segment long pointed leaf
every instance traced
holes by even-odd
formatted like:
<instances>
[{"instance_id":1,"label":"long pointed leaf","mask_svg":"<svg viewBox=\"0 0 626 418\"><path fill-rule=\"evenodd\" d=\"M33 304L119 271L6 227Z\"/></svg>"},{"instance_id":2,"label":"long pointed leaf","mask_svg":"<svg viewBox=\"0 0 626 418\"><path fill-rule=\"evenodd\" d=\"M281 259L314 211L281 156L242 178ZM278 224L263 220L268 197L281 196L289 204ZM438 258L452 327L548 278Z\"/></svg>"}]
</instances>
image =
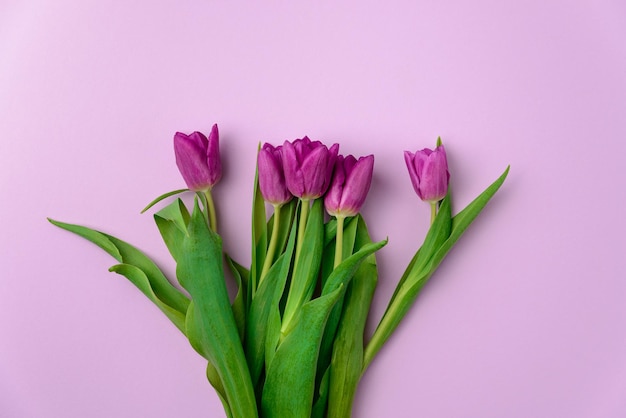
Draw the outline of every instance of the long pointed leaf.
<instances>
[{"instance_id":1,"label":"long pointed leaf","mask_svg":"<svg viewBox=\"0 0 626 418\"><path fill-rule=\"evenodd\" d=\"M181 332L185 333L185 315L162 302L155 294L148 278L142 270L135 266L128 264L117 264L108 269L109 271L117 273L124 276L130 281L160 309L174 324Z\"/></svg>"},{"instance_id":2,"label":"long pointed leaf","mask_svg":"<svg viewBox=\"0 0 626 418\"><path fill-rule=\"evenodd\" d=\"M151 202L143 209L142 209L141 213L143 213L159 202L163 200L168 197L185 192L190 190L188 189L180 189L178 190L177 190L165 193L156 198Z\"/></svg>"},{"instance_id":3,"label":"long pointed leaf","mask_svg":"<svg viewBox=\"0 0 626 418\"><path fill-rule=\"evenodd\" d=\"M296 314L300 307L310 300L314 291L321 263L323 248L323 204L322 199L316 199L311 209L306 225L305 231L303 237L297 236L298 245L302 239L302 249L298 257L297 250L293 275L289 290L282 323L281 331L285 336L293 325L293 321Z\"/></svg>"},{"instance_id":4,"label":"long pointed leaf","mask_svg":"<svg viewBox=\"0 0 626 418\"><path fill-rule=\"evenodd\" d=\"M337 301L343 290L341 286L333 292L304 304L299 312L297 323L293 330L283 341L277 351L268 371L262 397L262 414L264 418L307 418L311 417L317 358L323 330L330 311Z\"/></svg>"},{"instance_id":5,"label":"long pointed leaf","mask_svg":"<svg viewBox=\"0 0 626 418\"><path fill-rule=\"evenodd\" d=\"M253 200L252 223L252 252L250 274L250 279L251 295L255 294L261 274L267 251L267 229L265 203L262 195L260 189L258 177L258 165L255 174ZM258 149L260 151L260 143Z\"/></svg>"},{"instance_id":6,"label":"long pointed leaf","mask_svg":"<svg viewBox=\"0 0 626 418\"><path fill-rule=\"evenodd\" d=\"M266 337L268 334L268 319L272 310L278 311L278 305L286 283L292 260L295 244L296 227L294 225L288 242L286 251L281 255L279 259L270 269L267 275L259 287L250 307L249 316L246 331L245 348L254 387L260 378L264 363L266 347ZM280 338L277 334L275 338Z\"/></svg>"},{"instance_id":7,"label":"long pointed leaf","mask_svg":"<svg viewBox=\"0 0 626 418\"><path fill-rule=\"evenodd\" d=\"M167 247L173 258L177 261L180 257L182 249L182 245L184 238L187 234L187 226L189 222L190 216L188 211L182 200L177 199L169 205L165 207L154 215L154 220Z\"/></svg>"},{"instance_id":8,"label":"long pointed leaf","mask_svg":"<svg viewBox=\"0 0 626 418\"><path fill-rule=\"evenodd\" d=\"M185 315L189 303L189 299L171 284L155 263L139 250L131 245L114 237L93 229L78 225L65 223L49 219L50 222L56 226L74 233L90 241L103 249L112 256L120 263L134 266L142 272L148 281L150 288L150 293L161 302L157 306L161 309L162 304L173 310ZM138 280L137 283L145 284L142 280ZM137 277L137 273L132 273L132 277ZM170 317L170 309L165 313ZM139 288L145 293L143 288Z\"/></svg>"},{"instance_id":9,"label":"long pointed leaf","mask_svg":"<svg viewBox=\"0 0 626 418\"><path fill-rule=\"evenodd\" d=\"M329 393L327 418L341 418L351 416L352 405L363 366L364 344L364 331L372 299L376 288L378 275L375 254L371 254L363 262L355 273L344 298L344 307L333 346L328 393ZM359 217L356 246L360 248L371 242L363 217Z\"/></svg>"},{"instance_id":10,"label":"long pointed leaf","mask_svg":"<svg viewBox=\"0 0 626 418\"><path fill-rule=\"evenodd\" d=\"M219 374L230 409L235 418L257 417L256 402L246 361L224 281L221 240L218 235L211 231L196 201L183 246L182 255L177 265L177 275L180 283L190 294L193 301L188 310L186 326L189 339L195 349L208 358Z\"/></svg>"},{"instance_id":11,"label":"long pointed leaf","mask_svg":"<svg viewBox=\"0 0 626 418\"><path fill-rule=\"evenodd\" d=\"M395 298L390 304L366 349L364 360L364 371L407 313L423 287L450 250L467 228L498 190L506 179L510 166L503 173L503 174L486 189L464 209L452 219L451 231L447 239L436 249L426 265L413 268L397 293Z\"/></svg>"}]
</instances>

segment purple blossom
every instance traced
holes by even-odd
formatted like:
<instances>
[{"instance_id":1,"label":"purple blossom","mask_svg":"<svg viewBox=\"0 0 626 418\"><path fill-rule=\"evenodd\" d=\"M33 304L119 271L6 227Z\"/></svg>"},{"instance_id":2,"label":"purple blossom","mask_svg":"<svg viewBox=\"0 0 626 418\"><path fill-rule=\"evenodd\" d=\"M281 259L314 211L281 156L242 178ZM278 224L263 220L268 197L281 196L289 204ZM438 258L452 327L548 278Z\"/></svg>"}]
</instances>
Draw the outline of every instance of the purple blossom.
<instances>
[{"instance_id":1,"label":"purple blossom","mask_svg":"<svg viewBox=\"0 0 626 418\"><path fill-rule=\"evenodd\" d=\"M286 185L290 192L295 196L305 200L315 199L321 197L329 187L334 165L337 158L339 145L335 144L329 149L319 141L312 141L307 137L290 142L286 140L282 149L283 165Z\"/></svg>"},{"instance_id":2,"label":"purple blossom","mask_svg":"<svg viewBox=\"0 0 626 418\"><path fill-rule=\"evenodd\" d=\"M190 190L195 191L204 191L209 190L220 180L222 173L221 162L219 152L219 134L217 124L214 124L207 140L205 135L199 132L194 132L189 135L177 132L174 137L174 147L176 158L176 163L182 176Z\"/></svg>"},{"instance_id":3,"label":"purple blossom","mask_svg":"<svg viewBox=\"0 0 626 418\"><path fill-rule=\"evenodd\" d=\"M354 216L359 212L364 202L370 187L372 178L374 161L374 155L369 155L364 157L360 157L357 162L355 157L351 155L344 157L340 155L336 161L333 179L324 201L327 212L333 216Z\"/></svg>"},{"instance_id":4,"label":"purple blossom","mask_svg":"<svg viewBox=\"0 0 626 418\"><path fill-rule=\"evenodd\" d=\"M281 205L286 203L291 200L293 196L287 188L285 181L285 177L283 169L282 146L275 147L270 144L265 143L259 152L258 157L258 179L260 189L265 201L274 205Z\"/></svg>"},{"instance_id":5,"label":"purple blossom","mask_svg":"<svg viewBox=\"0 0 626 418\"><path fill-rule=\"evenodd\" d=\"M408 151L404 151L404 157L414 189L421 200L429 202L436 202L441 200L446 196L448 187L449 178L449 174L446 155L443 145L439 145L434 150L426 149L418 151L414 154Z\"/></svg>"}]
</instances>

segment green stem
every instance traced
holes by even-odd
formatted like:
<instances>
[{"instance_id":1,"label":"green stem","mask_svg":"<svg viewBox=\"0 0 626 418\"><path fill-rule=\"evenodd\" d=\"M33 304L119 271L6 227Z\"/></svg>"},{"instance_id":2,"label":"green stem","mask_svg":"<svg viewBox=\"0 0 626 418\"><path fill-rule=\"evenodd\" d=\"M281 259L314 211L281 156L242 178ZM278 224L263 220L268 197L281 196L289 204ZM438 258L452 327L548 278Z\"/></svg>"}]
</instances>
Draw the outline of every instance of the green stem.
<instances>
[{"instance_id":1,"label":"green stem","mask_svg":"<svg viewBox=\"0 0 626 418\"><path fill-rule=\"evenodd\" d=\"M307 220L308 216L309 206L309 199L301 199L301 210L299 224L298 229L296 249L295 260L295 266L297 266L301 250L303 243L303 239L306 227Z\"/></svg>"},{"instance_id":2,"label":"green stem","mask_svg":"<svg viewBox=\"0 0 626 418\"><path fill-rule=\"evenodd\" d=\"M439 263L423 273L419 273L413 278L409 278L399 290L396 296L390 303L365 350L363 365L363 374L373 359L393 333L410 309L420 291L434 272ZM412 284L405 284L412 281Z\"/></svg>"},{"instance_id":3,"label":"green stem","mask_svg":"<svg viewBox=\"0 0 626 418\"><path fill-rule=\"evenodd\" d=\"M402 303L402 292L400 292L397 297L392 303L381 320L377 328L367 346L364 353L363 368L363 374L375 356L377 354L399 324L402 319L410 307L410 303Z\"/></svg>"},{"instance_id":4,"label":"green stem","mask_svg":"<svg viewBox=\"0 0 626 418\"><path fill-rule=\"evenodd\" d=\"M273 260L277 245L278 238L279 232L280 220L280 216L282 205L274 205L274 216L273 223L272 232L268 249L264 262L262 270L259 281L259 285L269 270L273 263Z\"/></svg>"},{"instance_id":5,"label":"green stem","mask_svg":"<svg viewBox=\"0 0 626 418\"><path fill-rule=\"evenodd\" d=\"M207 208L210 226L213 231L213 232L217 233L217 227L216 212L214 202L212 197L211 190L209 189L204 192L207 202Z\"/></svg>"},{"instance_id":6,"label":"green stem","mask_svg":"<svg viewBox=\"0 0 626 418\"><path fill-rule=\"evenodd\" d=\"M341 215L336 216L337 221L336 240L335 252L334 265L334 269L342 262L343 258L343 233L344 221L345 217Z\"/></svg>"},{"instance_id":7,"label":"green stem","mask_svg":"<svg viewBox=\"0 0 626 418\"><path fill-rule=\"evenodd\" d=\"M430 224L432 225L434 222L437 212L437 202L430 202L431 208L431 213Z\"/></svg>"}]
</instances>

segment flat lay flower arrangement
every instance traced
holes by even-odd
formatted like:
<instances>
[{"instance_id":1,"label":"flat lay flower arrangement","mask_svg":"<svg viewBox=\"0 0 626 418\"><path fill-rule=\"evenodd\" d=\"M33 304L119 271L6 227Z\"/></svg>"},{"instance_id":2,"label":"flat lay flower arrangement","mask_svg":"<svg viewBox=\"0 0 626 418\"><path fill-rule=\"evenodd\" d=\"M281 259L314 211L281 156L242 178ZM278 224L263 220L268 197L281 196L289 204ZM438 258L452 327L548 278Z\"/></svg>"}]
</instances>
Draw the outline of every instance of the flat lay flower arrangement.
<instances>
[{"instance_id":1,"label":"flat lay flower arrangement","mask_svg":"<svg viewBox=\"0 0 626 418\"><path fill-rule=\"evenodd\" d=\"M374 155L357 157L339 154L339 144L329 146L305 137L276 146L268 143L259 148L252 203L251 266L243 266L223 250L212 191L222 176L218 127L214 125L208 137L199 132L175 134L174 147L177 165L188 188L166 193L150 203L144 212L165 199L173 200L153 215L157 226L176 264L176 279L167 277L152 260L135 247L111 235L82 226L55 221L49 221L94 243L118 260L109 270L124 276L151 300L189 341L194 350L207 360L206 376L221 399L226 416L237 418L268 417L349 417L360 378L411 307L418 294L459 238L505 181L509 168L462 211L452 216L446 150L439 139L435 148L403 153L416 195L431 206L430 229L399 281L387 309L370 339L363 333L378 280L375 253L388 242L371 238L361 211L373 177ZM229 298L224 272L229 268L238 288L234 299ZM196 193L192 208L173 195L189 191Z\"/></svg>"}]
</instances>

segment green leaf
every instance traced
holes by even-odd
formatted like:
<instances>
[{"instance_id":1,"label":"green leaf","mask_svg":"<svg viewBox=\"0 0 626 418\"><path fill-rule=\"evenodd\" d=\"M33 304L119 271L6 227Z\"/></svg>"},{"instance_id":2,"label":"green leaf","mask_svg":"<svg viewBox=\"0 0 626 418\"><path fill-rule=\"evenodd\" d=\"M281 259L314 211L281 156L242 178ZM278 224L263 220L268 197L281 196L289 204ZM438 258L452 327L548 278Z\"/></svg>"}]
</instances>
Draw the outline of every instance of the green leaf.
<instances>
[{"instance_id":1,"label":"green leaf","mask_svg":"<svg viewBox=\"0 0 626 418\"><path fill-rule=\"evenodd\" d=\"M499 189L507 177L510 167L510 165L499 178L494 182L465 208L452 218L451 232L448 238L438 247L429 261L423 268L417 269L413 282L407 294L414 299L454 245L473 221Z\"/></svg>"},{"instance_id":2,"label":"green leaf","mask_svg":"<svg viewBox=\"0 0 626 418\"><path fill-rule=\"evenodd\" d=\"M226 414L227 418L232 418L233 416L223 387L220 376L214 366L208 361L206 371L207 378L216 391L222 403L224 410Z\"/></svg>"},{"instance_id":3,"label":"green leaf","mask_svg":"<svg viewBox=\"0 0 626 418\"><path fill-rule=\"evenodd\" d=\"M355 253L342 262L330 275L322 291L323 296L332 292L340 286L348 283L364 259L386 245L388 241L386 239L375 243L369 243L364 245Z\"/></svg>"},{"instance_id":4,"label":"green leaf","mask_svg":"<svg viewBox=\"0 0 626 418\"><path fill-rule=\"evenodd\" d=\"M323 330L330 312L344 289L340 286L330 293L304 304L298 312L298 318L292 332L285 338L279 347L268 370L262 396L262 417L267 418L307 418L311 417L317 358Z\"/></svg>"},{"instance_id":5,"label":"green leaf","mask_svg":"<svg viewBox=\"0 0 626 418\"><path fill-rule=\"evenodd\" d=\"M262 270L267 250L267 229L265 203L262 195L260 189L258 177L258 165L255 173L252 220L252 252L250 274L250 278L251 294L254 295L256 291ZM258 149L260 151L260 142Z\"/></svg>"},{"instance_id":6,"label":"green leaf","mask_svg":"<svg viewBox=\"0 0 626 418\"><path fill-rule=\"evenodd\" d=\"M279 305L290 269L295 245L296 226L294 223L286 250L269 270L267 275L261 283L251 304L246 331L245 348L253 384L256 387L262 372L266 355L266 336L271 334L270 341L275 342L271 349L272 354L280 337L280 320ZM275 319L278 315L278 326L270 331L270 315ZM271 363L271 355L268 364Z\"/></svg>"},{"instance_id":7,"label":"green leaf","mask_svg":"<svg viewBox=\"0 0 626 418\"><path fill-rule=\"evenodd\" d=\"M355 273L345 295L342 315L334 342L333 347L328 393L329 393L327 418L341 418L351 416L351 410L354 397L361 375L363 365L364 345L364 332L371 303L376 288L378 275L375 256L371 254L364 260ZM358 231L356 242L357 248L361 248L371 242L365 223L359 216Z\"/></svg>"},{"instance_id":8,"label":"green leaf","mask_svg":"<svg viewBox=\"0 0 626 418\"><path fill-rule=\"evenodd\" d=\"M148 204L141 212L142 213L146 212L149 209L157 203L166 198L186 191L189 191L189 189L180 189L174 191L168 192L158 197Z\"/></svg>"},{"instance_id":9,"label":"green leaf","mask_svg":"<svg viewBox=\"0 0 626 418\"><path fill-rule=\"evenodd\" d=\"M324 250L322 260L322 264L321 281L323 287L328 277L334 268L334 262L336 242L335 243L337 225L336 218L333 217L325 226L324 239ZM358 223L357 220L358 216L346 218L344 221L343 247L342 248L343 255L342 260L352 255L354 248L354 242Z\"/></svg>"},{"instance_id":10,"label":"green leaf","mask_svg":"<svg viewBox=\"0 0 626 418\"><path fill-rule=\"evenodd\" d=\"M452 222L452 229L451 234L447 241L441 247L438 252L449 250L460 237L467 228L484 208L489 201L503 184L510 170L510 166L508 166L501 176L463 210L453 217ZM435 259L442 258L444 257L440 254L435 256Z\"/></svg>"},{"instance_id":11,"label":"green leaf","mask_svg":"<svg viewBox=\"0 0 626 418\"><path fill-rule=\"evenodd\" d=\"M345 286L349 288L351 280L363 261L387 244L387 240L374 243L366 243L354 254L346 259L333 270L322 290L322 296L335 290L339 286ZM330 315L325 328L320 350L320 356L318 362L318 372L322 373L327 369L331 359L332 347L334 342L337 329L341 316L341 310L336 311L336 309L341 307L338 302ZM343 301L340 297L339 301Z\"/></svg>"},{"instance_id":12,"label":"green leaf","mask_svg":"<svg viewBox=\"0 0 626 418\"><path fill-rule=\"evenodd\" d=\"M180 330L180 325L176 315L172 320L172 311L176 311L185 316L189 303L189 299L171 284L155 263L139 250L127 243L112 236L80 225L70 224L48 219L54 225L74 233L94 243L115 258L119 263L136 267L145 277L145 281L140 274L127 267L120 267L113 270L121 274L128 273L127 277L145 294L154 302L159 301L157 305L174 323ZM146 286L150 286L148 292ZM169 307L164 310L165 306Z\"/></svg>"},{"instance_id":13,"label":"green leaf","mask_svg":"<svg viewBox=\"0 0 626 418\"><path fill-rule=\"evenodd\" d=\"M284 336L288 333L298 309L312 298L316 283L320 267L323 248L323 199L316 199L312 207L306 224L306 228L303 237L298 236L297 241L302 240L302 249L300 253L299 259L296 259L291 283L283 317L281 331Z\"/></svg>"},{"instance_id":14,"label":"green leaf","mask_svg":"<svg viewBox=\"0 0 626 418\"><path fill-rule=\"evenodd\" d=\"M123 262L123 258L119 250L107 237L104 233L82 226L73 224L65 223L48 218L47 218L49 222L58 227L64 229L82 237L95 244L105 251L119 262Z\"/></svg>"},{"instance_id":15,"label":"green leaf","mask_svg":"<svg viewBox=\"0 0 626 418\"><path fill-rule=\"evenodd\" d=\"M415 279L416 276L431 259L442 244L450 235L452 227L451 208L451 196L449 188L448 193L441 203L440 207L434 222L429 229L422 245L417 251L404 273L399 282L390 301L389 306L391 306L408 279Z\"/></svg>"},{"instance_id":16,"label":"green leaf","mask_svg":"<svg viewBox=\"0 0 626 418\"><path fill-rule=\"evenodd\" d=\"M245 341L245 350L248 361L251 376L253 384L256 388L262 373L266 354L266 339L268 332L269 318L274 308L278 313L278 305L274 300L274 294L278 288L283 289L288 275L283 273L285 261L289 264L290 260L284 253L279 259L270 269L261 284L252 302L248 318Z\"/></svg>"},{"instance_id":17,"label":"green leaf","mask_svg":"<svg viewBox=\"0 0 626 418\"><path fill-rule=\"evenodd\" d=\"M293 223L286 250L279 262L275 263L268 273L267 283L263 282L259 288L259 292L252 303L250 316L255 318L250 320L254 328L250 328L252 335L247 336L246 343L250 345L247 351L250 361L254 364L253 371L253 377L257 377L261 352L260 344L264 342L265 366L267 370L274 358L281 335L280 329L282 324L280 314L280 304L285 288L291 267L297 234L297 225ZM276 277L274 271L280 268Z\"/></svg>"},{"instance_id":18,"label":"green leaf","mask_svg":"<svg viewBox=\"0 0 626 418\"><path fill-rule=\"evenodd\" d=\"M154 219L162 237L170 253L176 262L181 257L182 245L184 239L187 234L187 228L190 218L189 212L181 199L176 200L155 214Z\"/></svg>"},{"instance_id":19,"label":"green leaf","mask_svg":"<svg viewBox=\"0 0 626 418\"><path fill-rule=\"evenodd\" d=\"M128 264L117 264L108 269L109 271L117 273L125 277L131 282L159 308L174 324L181 332L185 333L185 315L179 311L174 309L168 305L164 303L156 296L148 278L142 270L135 266Z\"/></svg>"},{"instance_id":20,"label":"green leaf","mask_svg":"<svg viewBox=\"0 0 626 418\"><path fill-rule=\"evenodd\" d=\"M432 248L426 262L414 265L404 281L400 283L393 298L366 349L364 357L364 370L370 364L374 357L395 330L410 308L423 287L452 247L501 186L507 177L510 167L506 168L505 172L463 210L452 219L450 234L438 247Z\"/></svg>"},{"instance_id":21,"label":"green leaf","mask_svg":"<svg viewBox=\"0 0 626 418\"><path fill-rule=\"evenodd\" d=\"M414 281L419 283L414 283L411 288L411 293L417 294L426 281L431 276L447 254L473 221L499 189L507 177L510 167L507 167L503 174L465 208L452 218L451 231L446 240L433 251L433 255L423 267L415 270L417 273Z\"/></svg>"},{"instance_id":22,"label":"green leaf","mask_svg":"<svg viewBox=\"0 0 626 418\"><path fill-rule=\"evenodd\" d=\"M187 334L192 345L199 353L206 357L215 368L221 380L226 398L233 416L237 418L257 417L256 402L246 361L225 285L222 260L222 247L220 237L209 229L207 222L196 200L186 236L184 240L180 259L177 265L177 275L180 283L191 295L193 302L189 305L186 324Z\"/></svg>"},{"instance_id":23,"label":"green leaf","mask_svg":"<svg viewBox=\"0 0 626 418\"><path fill-rule=\"evenodd\" d=\"M277 251L275 256L276 260L284 250L288 240L296 211L298 203L296 199L292 199L291 201L282 206L280 220L278 228ZM272 231L274 227L273 223L274 219L274 215L271 216L267 226L268 235Z\"/></svg>"},{"instance_id":24,"label":"green leaf","mask_svg":"<svg viewBox=\"0 0 626 418\"><path fill-rule=\"evenodd\" d=\"M311 418L325 418L326 416L327 406L329 394L329 387L330 369L327 367L320 380L319 388L315 397L312 411ZM318 372L319 374L319 367Z\"/></svg>"},{"instance_id":25,"label":"green leaf","mask_svg":"<svg viewBox=\"0 0 626 418\"><path fill-rule=\"evenodd\" d=\"M318 363L317 385L319 386L320 380L330 365L333 342L335 338L335 332L340 319L343 305L343 297L341 297L333 309L328 320L322 341ZM344 260L350 256L354 251L359 216L345 218L342 251ZM329 241L325 235L325 241L327 244L324 250L322 265L321 286L324 286L328 278L334 269L336 241L334 239ZM332 222L335 224L326 228L325 233L336 237L336 222Z\"/></svg>"},{"instance_id":26,"label":"green leaf","mask_svg":"<svg viewBox=\"0 0 626 418\"><path fill-rule=\"evenodd\" d=\"M244 339L246 323L246 316L248 303L247 298L247 286L244 284L248 281L241 276L248 271L244 267L240 265L233 260L226 254L225 257L228 265L235 279L237 286L237 293L233 302L232 305L233 314L236 322L240 338L243 342Z\"/></svg>"}]
</instances>

